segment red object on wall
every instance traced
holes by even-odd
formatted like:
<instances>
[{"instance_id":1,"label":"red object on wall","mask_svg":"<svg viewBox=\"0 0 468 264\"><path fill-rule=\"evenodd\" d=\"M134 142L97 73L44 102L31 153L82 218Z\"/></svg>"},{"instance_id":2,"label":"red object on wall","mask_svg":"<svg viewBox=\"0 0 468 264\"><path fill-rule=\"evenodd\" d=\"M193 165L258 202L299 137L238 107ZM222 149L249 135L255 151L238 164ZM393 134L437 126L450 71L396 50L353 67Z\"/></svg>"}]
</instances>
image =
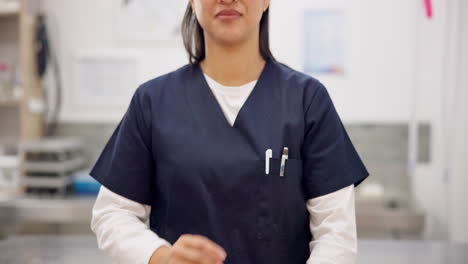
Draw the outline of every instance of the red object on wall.
<instances>
[{"instance_id":1,"label":"red object on wall","mask_svg":"<svg viewBox=\"0 0 468 264\"><path fill-rule=\"evenodd\" d=\"M425 11L426 9L426 14L428 18L432 18L432 1L430 0L422 0L424 1Z\"/></svg>"}]
</instances>

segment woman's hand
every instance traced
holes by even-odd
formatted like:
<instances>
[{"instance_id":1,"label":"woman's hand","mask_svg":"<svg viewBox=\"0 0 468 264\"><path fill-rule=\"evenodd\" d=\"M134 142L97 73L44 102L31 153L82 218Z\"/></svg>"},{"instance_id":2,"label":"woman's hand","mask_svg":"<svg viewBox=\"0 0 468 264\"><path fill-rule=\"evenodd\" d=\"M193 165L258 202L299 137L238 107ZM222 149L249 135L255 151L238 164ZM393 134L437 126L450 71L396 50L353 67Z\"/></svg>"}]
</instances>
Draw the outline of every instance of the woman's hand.
<instances>
[{"instance_id":1,"label":"woman's hand","mask_svg":"<svg viewBox=\"0 0 468 264\"><path fill-rule=\"evenodd\" d=\"M162 247L157 250L149 262L152 264L222 264L227 255L223 248L204 236L191 234L182 234L171 248Z\"/></svg>"}]
</instances>

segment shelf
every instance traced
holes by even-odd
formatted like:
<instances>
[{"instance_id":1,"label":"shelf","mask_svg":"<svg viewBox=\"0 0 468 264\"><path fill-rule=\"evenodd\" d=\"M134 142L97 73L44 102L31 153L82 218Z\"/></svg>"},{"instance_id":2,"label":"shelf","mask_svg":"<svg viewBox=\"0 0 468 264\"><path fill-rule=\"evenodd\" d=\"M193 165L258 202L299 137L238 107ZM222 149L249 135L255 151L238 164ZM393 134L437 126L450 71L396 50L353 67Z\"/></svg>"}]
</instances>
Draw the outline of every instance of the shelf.
<instances>
[{"instance_id":1,"label":"shelf","mask_svg":"<svg viewBox=\"0 0 468 264\"><path fill-rule=\"evenodd\" d=\"M10 98L12 99L0 98L0 107L15 107L20 105L20 99Z\"/></svg>"},{"instance_id":2,"label":"shelf","mask_svg":"<svg viewBox=\"0 0 468 264\"><path fill-rule=\"evenodd\" d=\"M35 111L35 107L38 100L43 100L44 88L37 73L36 52L36 43L35 36L38 19L37 9L39 0L0 0L0 40L4 56L6 56L6 61L13 61L18 68L15 68L14 76L21 76L20 82L12 84L20 86L18 91L15 86L12 93L0 92L0 142L5 142L11 144L38 139L44 136L46 116L44 112Z\"/></svg>"},{"instance_id":3,"label":"shelf","mask_svg":"<svg viewBox=\"0 0 468 264\"><path fill-rule=\"evenodd\" d=\"M19 15L20 11L20 7L19 2L17 3L12 3L4 4L0 4L0 17L6 17Z\"/></svg>"},{"instance_id":4,"label":"shelf","mask_svg":"<svg viewBox=\"0 0 468 264\"><path fill-rule=\"evenodd\" d=\"M15 168L19 166L20 162L20 157L17 155L0 155L0 168Z\"/></svg>"}]
</instances>

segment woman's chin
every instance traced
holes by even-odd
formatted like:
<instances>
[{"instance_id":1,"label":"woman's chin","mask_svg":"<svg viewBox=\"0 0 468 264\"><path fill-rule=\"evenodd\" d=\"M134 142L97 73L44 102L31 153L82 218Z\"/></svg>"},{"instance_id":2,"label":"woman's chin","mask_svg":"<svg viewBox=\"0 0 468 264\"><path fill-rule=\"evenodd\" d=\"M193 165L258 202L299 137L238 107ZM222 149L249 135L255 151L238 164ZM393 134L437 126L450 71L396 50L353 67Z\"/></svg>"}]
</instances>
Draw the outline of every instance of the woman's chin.
<instances>
[{"instance_id":1,"label":"woman's chin","mask_svg":"<svg viewBox=\"0 0 468 264\"><path fill-rule=\"evenodd\" d=\"M217 42L218 42L221 44L228 46L232 46L237 45L241 43L245 40L245 38L239 34L237 34L233 32L224 32L224 33L216 38Z\"/></svg>"}]
</instances>

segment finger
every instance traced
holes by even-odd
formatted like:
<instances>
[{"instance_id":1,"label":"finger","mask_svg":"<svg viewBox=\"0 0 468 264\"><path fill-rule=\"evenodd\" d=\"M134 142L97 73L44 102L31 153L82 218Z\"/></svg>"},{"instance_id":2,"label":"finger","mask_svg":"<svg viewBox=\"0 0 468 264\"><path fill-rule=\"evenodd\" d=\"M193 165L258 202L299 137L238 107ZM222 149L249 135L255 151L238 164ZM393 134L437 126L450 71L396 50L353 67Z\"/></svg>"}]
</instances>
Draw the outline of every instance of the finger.
<instances>
[{"instance_id":1,"label":"finger","mask_svg":"<svg viewBox=\"0 0 468 264\"><path fill-rule=\"evenodd\" d=\"M173 261L168 263L170 264L201 264L198 262L194 262L183 259L178 258L174 258L176 259L172 260Z\"/></svg>"},{"instance_id":2,"label":"finger","mask_svg":"<svg viewBox=\"0 0 468 264\"><path fill-rule=\"evenodd\" d=\"M173 252L174 256L178 258L189 262L193 262L199 264L214 264L218 262L219 258L207 253L204 251L200 249L191 247L182 247Z\"/></svg>"},{"instance_id":3,"label":"finger","mask_svg":"<svg viewBox=\"0 0 468 264\"><path fill-rule=\"evenodd\" d=\"M215 257L221 261L225 259L226 253L224 249L206 237L205 236L197 235L188 235L184 242L187 247L190 247L199 249Z\"/></svg>"},{"instance_id":4,"label":"finger","mask_svg":"<svg viewBox=\"0 0 468 264\"><path fill-rule=\"evenodd\" d=\"M169 262L169 264L200 264L199 262L190 260L185 257L185 252L186 250L187 249L182 246L178 246L177 248L176 246L171 249L171 258Z\"/></svg>"},{"instance_id":5,"label":"finger","mask_svg":"<svg viewBox=\"0 0 468 264\"><path fill-rule=\"evenodd\" d=\"M212 254L216 255L222 259L223 260L225 259L226 253L224 249L220 246L208 238L204 236L200 235L194 235L196 239L200 240L199 241L197 245L200 249L208 253L208 254Z\"/></svg>"}]
</instances>

